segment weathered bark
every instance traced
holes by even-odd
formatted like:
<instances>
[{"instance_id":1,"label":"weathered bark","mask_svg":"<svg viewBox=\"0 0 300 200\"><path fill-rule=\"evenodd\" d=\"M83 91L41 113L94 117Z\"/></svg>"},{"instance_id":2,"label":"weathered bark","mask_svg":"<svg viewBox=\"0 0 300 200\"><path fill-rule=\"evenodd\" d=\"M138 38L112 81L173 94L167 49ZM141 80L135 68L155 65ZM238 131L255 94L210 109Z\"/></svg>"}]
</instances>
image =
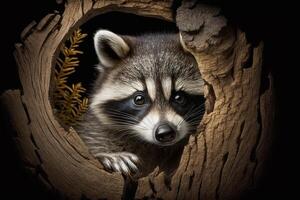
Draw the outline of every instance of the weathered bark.
<instances>
[{"instance_id":1,"label":"weathered bark","mask_svg":"<svg viewBox=\"0 0 300 200\"><path fill-rule=\"evenodd\" d=\"M114 10L159 18L172 22L172 1L118 1L68 0L63 15L57 13L49 14L38 23L33 22L25 28L21 35L22 44L16 44L15 58L18 66L22 89L18 90L8 90L1 97L2 103L8 111L10 119L17 134L15 140L22 156L25 166L39 177L49 188L60 192L65 196L75 200L84 196L91 199L105 198L110 199L119 199L130 193L138 199L146 197L168 199L220 199L237 198L250 187L253 187L261 175L272 137L272 125L274 113L272 100L273 92L272 78L270 74L266 77L261 76L263 44L254 47L247 43L245 34L234 27L228 26L226 19L220 15L218 9L204 5L184 2L177 11L176 20L185 49L194 55L198 63L202 75L206 82L207 111L199 127L199 133L191 137L185 148L178 168L173 176L167 179L164 174L157 169L148 176L138 180L136 191L134 186L128 187L121 174L111 174L103 170L101 165L88 153L87 149L74 130L65 131L56 120L53 114L49 98L49 90L51 83L51 74L60 46L73 30L93 16ZM267 88L261 89L262 77L269 84Z\"/></svg>"}]
</instances>

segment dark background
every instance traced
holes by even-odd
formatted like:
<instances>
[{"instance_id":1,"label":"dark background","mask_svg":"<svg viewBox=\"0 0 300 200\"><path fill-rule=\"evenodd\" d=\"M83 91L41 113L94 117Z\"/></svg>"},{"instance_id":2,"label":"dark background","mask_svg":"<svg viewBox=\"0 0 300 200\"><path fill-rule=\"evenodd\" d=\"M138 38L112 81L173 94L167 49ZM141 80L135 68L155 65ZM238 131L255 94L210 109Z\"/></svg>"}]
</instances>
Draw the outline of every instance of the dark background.
<instances>
[{"instance_id":1,"label":"dark background","mask_svg":"<svg viewBox=\"0 0 300 200\"><path fill-rule=\"evenodd\" d=\"M265 43L265 52L264 63L265 69L273 72L275 80L276 96L276 126L275 130L276 138L268 168L259 187L248 195L247 199L279 198L284 199L291 198L296 192L296 183L294 182L297 173L296 164L297 153L296 136L299 131L292 130L290 118L296 111L291 107L293 98L290 85L295 84L292 77L295 72L295 66L299 68L299 64L292 63L293 53L293 46L296 46L290 27L297 25L292 23L293 6L287 2L283 3L267 3L263 4L258 1L234 1L230 0L225 2L219 1L206 1L222 7L225 15L231 23L238 25L244 31L246 31L248 39L255 44L262 39ZM14 43L18 42L21 31L33 20L39 21L44 16L48 13L54 10L63 10L63 5L58 6L54 0L47 0L40 1L28 0L15 2L11 0L1 6L9 13L1 12L1 17L2 25L1 29L2 51L1 55L0 88L0 93L9 88L19 88L19 83L17 77L16 66L13 57ZM54 199L55 195L46 194L41 186L24 171L18 157L12 140L8 120L3 111L1 111L1 127L0 131L1 163L0 179L1 183L1 196L9 195L9 199L50 199ZM101 27L109 27L113 24L117 23L122 24L119 20L136 20L130 23L126 23L126 27L110 27L121 32L125 29L130 32L138 25L144 30L160 30L152 27L159 24L150 20L132 17L128 15L111 14L102 17ZM91 70L83 70L84 77L93 77L95 73ZM96 64L94 59L89 60L85 57L86 61L86 65ZM96 27L88 27L87 25L86 30L92 30ZM173 28L166 23L164 27ZM89 82L85 84L89 88Z\"/></svg>"}]
</instances>

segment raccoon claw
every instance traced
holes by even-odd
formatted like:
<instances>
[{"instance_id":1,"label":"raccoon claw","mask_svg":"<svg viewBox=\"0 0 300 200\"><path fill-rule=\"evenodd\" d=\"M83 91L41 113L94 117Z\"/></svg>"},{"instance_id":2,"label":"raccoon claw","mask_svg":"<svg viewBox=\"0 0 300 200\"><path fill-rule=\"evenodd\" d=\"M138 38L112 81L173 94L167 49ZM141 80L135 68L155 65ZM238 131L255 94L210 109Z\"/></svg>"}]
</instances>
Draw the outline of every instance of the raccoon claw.
<instances>
[{"instance_id":1,"label":"raccoon claw","mask_svg":"<svg viewBox=\"0 0 300 200\"><path fill-rule=\"evenodd\" d=\"M104 167L105 169L109 171L120 172L125 175L129 175L134 174L138 172L138 168L137 166L139 162L139 160L137 156L131 153L123 152L119 152L121 153L103 153L97 156Z\"/></svg>"}]
</instances>

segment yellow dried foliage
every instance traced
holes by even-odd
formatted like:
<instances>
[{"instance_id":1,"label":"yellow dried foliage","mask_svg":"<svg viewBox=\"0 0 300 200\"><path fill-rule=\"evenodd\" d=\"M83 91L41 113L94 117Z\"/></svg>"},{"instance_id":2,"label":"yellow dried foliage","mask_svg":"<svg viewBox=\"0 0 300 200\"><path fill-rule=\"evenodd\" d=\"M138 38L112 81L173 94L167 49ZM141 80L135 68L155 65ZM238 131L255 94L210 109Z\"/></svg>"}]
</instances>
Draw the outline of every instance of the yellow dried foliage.
<instances>
[{"instance_id":1,"label":"yellow dried foliage","mask_svg":"<svg viewBox=\"0 0 300 200\"><path fill-rule=\"evenodd\" d=\"M56 61L55 74L55 82L54 101L54 105L56 109L57 116L61 119L64 124L71 126L75 124L80 120L83 114L87 111L88 107L88 99L82 96L84 95L86 89L82 85L81 83L72 84L70 87L68 84L68 80L69 76L75 72L75 68L80 65L79 64L78 54L83 54L83 52L78 50L80 44L87 35L82 33L80 29L76 29L72 35L69 39L70 46L63 45L61 52L61 57L57 57Z\"/></svg>"}]
</instances>

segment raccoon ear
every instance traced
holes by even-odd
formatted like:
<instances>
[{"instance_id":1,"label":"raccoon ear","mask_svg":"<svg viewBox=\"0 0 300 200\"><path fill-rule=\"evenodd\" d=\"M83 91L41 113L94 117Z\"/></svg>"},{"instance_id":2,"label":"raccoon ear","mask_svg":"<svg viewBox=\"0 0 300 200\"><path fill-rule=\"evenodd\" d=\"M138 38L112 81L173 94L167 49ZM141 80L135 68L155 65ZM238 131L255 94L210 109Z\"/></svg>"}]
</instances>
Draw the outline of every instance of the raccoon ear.
<instances>
[{"instance_id":1,"label":"raccoon ear","mask_svg":"<svg viewBox=\"0 0 300 200\"><path fill-rule=\"evenodd\" d=\"M127 56L130 50L130 47L126 41L120 36L110 31L106 30L101 30L97 31L94 37L94 45L96 53L100 62L102 66L107 67L107 68L112 67L119 61Z\"/></svg>"}]
</instances>

